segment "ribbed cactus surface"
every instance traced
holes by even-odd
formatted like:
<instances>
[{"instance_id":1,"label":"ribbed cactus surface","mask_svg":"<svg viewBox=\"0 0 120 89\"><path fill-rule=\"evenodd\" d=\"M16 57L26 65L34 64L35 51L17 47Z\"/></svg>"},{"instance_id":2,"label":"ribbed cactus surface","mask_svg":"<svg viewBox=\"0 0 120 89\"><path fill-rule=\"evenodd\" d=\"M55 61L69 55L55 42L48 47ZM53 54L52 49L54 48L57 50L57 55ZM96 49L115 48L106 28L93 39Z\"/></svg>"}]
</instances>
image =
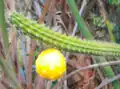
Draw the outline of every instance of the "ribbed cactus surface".
<instances>
[{"instance_id":1,"label":"ribbed cactus surface","mask_svg":"<svg viewBox=\"0 0 120 89\"><path fill-rule=\"evenodd\" d=\"M115 56L120 56L120 46L119 44L104 42L99 41L95 41L91 40L91 41L86 40L82 40L74 37L64 35L53 31L49 28L44 25L41 25L36 22L26 18L22 15L18 13L13 13L10 18L12 23L16 25L16 27L20 27L22 30L22 32L31 37L38 40L43 41L43 42L48 44L59 49L66 51L78 53L82 53L87 54L94 55Z\"/></svg>"}]
</instances>

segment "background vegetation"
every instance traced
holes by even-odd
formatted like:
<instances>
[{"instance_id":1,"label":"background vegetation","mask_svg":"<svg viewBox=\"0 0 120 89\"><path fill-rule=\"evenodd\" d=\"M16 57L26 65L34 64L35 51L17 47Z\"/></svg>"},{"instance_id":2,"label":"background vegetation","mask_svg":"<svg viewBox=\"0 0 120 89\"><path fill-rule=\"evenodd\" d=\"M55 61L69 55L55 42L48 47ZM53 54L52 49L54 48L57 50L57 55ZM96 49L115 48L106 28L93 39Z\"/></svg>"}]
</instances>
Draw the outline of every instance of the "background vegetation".
<instances>
[{"instance_id":1,"label":"background vegetation","mask_svg":"<svg viewBox=\"0 0 120 89\"><path fill-rule=\"evenodd\" d=\"M119 22L120 14L120 0L23 0L0 0L0 88L3 89L102 89L120 89L120 84L119 80L120 76L119 74L120 70L120 62L118 57L100 56L95 56L83 54L79 54L64 52L62 53L65 55L67 62L67 69L66 73L62 78L55 81L49 81L43 78L36 74L35 69L35 61L39 53L43 50L49 47L49 43L47 46L43 43L33 39L27 36L22 33L20 28L16 28L11 24L10 19L10 15L15 11L20 13L24 15L28 18L36 21L40 24L45 24L53 30L62 34L70 35L74 37L75 36L81 39L106 41L109 42L120 43L120 20Z\"/></svg>"}]
</instances>

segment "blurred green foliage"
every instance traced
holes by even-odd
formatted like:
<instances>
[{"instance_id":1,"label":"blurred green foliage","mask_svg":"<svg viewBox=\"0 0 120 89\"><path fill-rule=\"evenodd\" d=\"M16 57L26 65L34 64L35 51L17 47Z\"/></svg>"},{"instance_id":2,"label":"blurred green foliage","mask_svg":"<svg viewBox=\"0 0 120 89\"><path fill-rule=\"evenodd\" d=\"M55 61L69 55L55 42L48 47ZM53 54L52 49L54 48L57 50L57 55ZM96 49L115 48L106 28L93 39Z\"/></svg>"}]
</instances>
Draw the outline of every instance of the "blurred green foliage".
<instances>
[{"instance_id":1,"label":"blurred green foliage","mask_svg":"<svg viewBox=\"0 0 120 89\"><path fill-rule=\"evenodd\" d=\"M108 0L108 3L114 5L120 5L120 0Z\"/></svg>"}]
</instances>

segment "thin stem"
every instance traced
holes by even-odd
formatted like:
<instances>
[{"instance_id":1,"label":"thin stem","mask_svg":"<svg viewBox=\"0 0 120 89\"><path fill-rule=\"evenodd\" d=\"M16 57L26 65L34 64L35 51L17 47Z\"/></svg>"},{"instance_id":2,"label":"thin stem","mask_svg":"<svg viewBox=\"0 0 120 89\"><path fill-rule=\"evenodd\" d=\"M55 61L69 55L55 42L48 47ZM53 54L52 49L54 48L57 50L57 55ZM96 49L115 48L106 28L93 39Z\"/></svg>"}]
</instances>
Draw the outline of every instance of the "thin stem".
<instances>
[{"instance_id":1,"label":"thin stem","mask_svg":"<svg viewBox=\"0 0 120 89\"><path fill-rule=\"evenodd\" d=\"M4 45L4 49L5 55L7 54L9 45L8 34L6 29L6 25L4 13L4 0L0 0L0 29L2 33L2 37Z\"/></svg>"},{"instance_id":2,"label":"thin stem","mask_svg":"<svg viewBox=\"0 0 120 89\"><path fill-rule=\"evenodd\" d=\"M85 6L86 6L87 2L86 0L83 0L82 5L79 11L80 16L82 16L83 11ZM77 30L78 25L76 21L73 31L72 36L74 36L76 31L77 31Z\"/></svg>"},{"instance_id":3,"label":"thin stem","mask_svg":"<svg viewBox=\"0 0 120 89\"><path fill-rule=\"evenodd\" d=\"M94 89L100 89L104 86L116 80L120 79L120 74L116 75L115 77L108 79L106 79L97 87Z\"/></svg>"},{"instance_id":4,"label":"thin stem","mask_svg":"<svg viewBox=\"0 0 120 89\"><path fill-rule=\"evenodd\" d=\"M65 80L69 78L73 75L81 71L90 69L95 68L102 67L106 67L107 66L120 64L120 60L118 61L114 61L101 63L88 66L84 67L81 68L81 67L74 71L70 73L65 77L63 78L64 79L57 83L57 85L52 89L57 89L55 88Z\"/></svg>"},{"instance_id":5,"label":"thin stem","mask_svg":"<svg viewBox=\"0 0 120 89\"><path fill-rule=\"evenodd\" d=\"M78 27L83 35L86 39L92 40L93 38L92 34L90 33L83 19L79 14L79 12L76 5L75 0L66 0L75 18L78 25Z\"/></svg>"},{"instance_id":6,"label":"thin stem","mask_svg":"<svg viewBox=\"0 0 120 89\"><path fill-rule=\"evenodd\" d=\"M14 86L14 89L22 89L20 84L16 77L15 72L14 72L12 68L11 70L11 68L5 60L5 58L4 60L1 56L0 59L0 65L4 71L7 76L8 76L8 79L9 77L12 82Z\"/></svg>"}]
</instances>

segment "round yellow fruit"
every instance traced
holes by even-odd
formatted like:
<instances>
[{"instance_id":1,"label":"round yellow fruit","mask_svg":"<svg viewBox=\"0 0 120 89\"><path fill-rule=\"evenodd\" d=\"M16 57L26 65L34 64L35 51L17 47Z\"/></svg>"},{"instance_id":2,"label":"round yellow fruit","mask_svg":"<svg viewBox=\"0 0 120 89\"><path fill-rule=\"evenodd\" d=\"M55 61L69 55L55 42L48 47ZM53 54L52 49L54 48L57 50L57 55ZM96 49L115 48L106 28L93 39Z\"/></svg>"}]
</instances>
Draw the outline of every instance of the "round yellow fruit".
<instances>
[{"instance_id":1,"label":"round yellow fruit","mask_svg":"<svg viewBox=\"0 0 120 89\"><path fill-rule=\"evenodd\" d=\"M36 71L38 74L39 75L44 78L51 80L55 80L61 77L62 77L66 70L66 60L62 53L58 50L54 48L50 48L48 49L47 49L42 52L41 53L38 57L36 61Z\"/></svg>"}]
</instances>

